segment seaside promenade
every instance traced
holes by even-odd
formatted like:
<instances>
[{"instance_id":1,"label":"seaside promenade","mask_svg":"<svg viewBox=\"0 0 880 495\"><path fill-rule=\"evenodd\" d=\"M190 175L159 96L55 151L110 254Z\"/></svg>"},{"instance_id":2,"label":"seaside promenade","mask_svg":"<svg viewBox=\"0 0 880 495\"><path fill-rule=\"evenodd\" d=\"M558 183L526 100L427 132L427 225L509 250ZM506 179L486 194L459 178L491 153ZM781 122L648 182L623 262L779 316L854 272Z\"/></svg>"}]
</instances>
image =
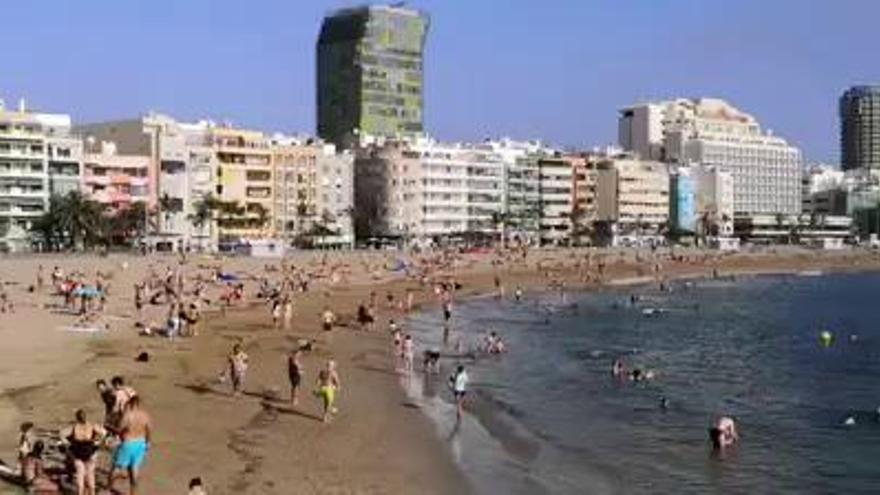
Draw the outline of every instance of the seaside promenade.
<instances>
[{"instance_id":1,"label":"seaside promenade","mask_svg":"<svg viewBox=\"0 0 880 495\"><path fill-rule=\"evenodd\" d=\"M648 252L576 249L532 250L524 257L506 252L417 256L394 252L302 252L288 257L284 273L296 272L299 280L308 280L308 291L292 291L293 319L289 328L273 328L270 308L256 294L263 278L274 284L283 276L279 260L190 256L183 264L173 255L133 256L43 255L0 259L2 289L13 306L0 318L0 460L14 467L18 424L30 420L45 435L71 424L74 411L83 407L96 422L104 410L94 381L122 374L137 391L154 420L155 434L143 473L142 494L184 493L189 479L200 476L212 493L465 493L471 488L425 417L405 398L392 360L388 319L405 320L407 311L400 304L410 292L417 308L436 303L435 283L453 281L460 286L456 299L493 291L496 276L511 295L516 285L533 292L564 281L567 288L593 290L616 282L651 282L679 277L761 273L880 269L880 256L868 251L826 252L792 249L726 254L689 250ZM197 336L172 339L138 334L134 284L172 271L182 273L189 286L203 279L205 304ZM100 271L109 287L106 305L95 320L76 325L80 318L63 307L63 297L53 294L51 275L56 266L66 274L78 271L89 281ZM322 424L320 403L312 396L318 372L329 358L337 361L342 382L338 400L339 411L330 424ZM218 380L232 345L240 342L251 360L243 395L232 398L228 384ZM288 403L287 353L304 342L312 342L312 349L303 355L304 376L299 406ZM215 280L219 272L244 285L244 299L224 308L221 302L229 285ZM372 332L361 329L354 319L359 304L373 306L377 323ZM168 308L161 303L146 305L140 320L161 326ZM321 330L321 315L327 307L338 316L331 332ZM109 464L109 452L99 452L99 485ZM14 486L0 481L0 493L16 493ZM145 363L134 358L144 352L150 357Z\"/></svg>"}]
</instances>

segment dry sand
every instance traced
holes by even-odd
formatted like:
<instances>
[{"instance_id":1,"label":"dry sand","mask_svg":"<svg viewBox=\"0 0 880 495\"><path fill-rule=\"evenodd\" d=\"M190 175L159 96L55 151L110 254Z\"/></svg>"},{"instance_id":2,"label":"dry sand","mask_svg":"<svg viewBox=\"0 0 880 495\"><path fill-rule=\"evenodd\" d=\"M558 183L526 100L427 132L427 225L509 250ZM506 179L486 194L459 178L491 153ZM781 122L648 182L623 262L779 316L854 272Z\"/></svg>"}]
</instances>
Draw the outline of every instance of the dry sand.
<instances>
[{"instance_id":1,"label":"dry sand","mask_svg":"<svg viewBox=\"0 0 880 495\"><path fill-rule=\"evenodd\" d=\"M319 331L319 314L329 304L346 323L372 290L377 292L381 307L387 290L402 298L406 286L417 290L419 300L432 303L430 289L378 266L397 257L387 253L331 255L352 266L345 282L336 285L318 284L308 293L296 295L293 329L272 330L268 310L262 305L207 315L199 337L171 342L161 338L139 337L132 327L133 284L144 277L150 263L161 271L177 262L173 256L136 257L40 256L0 259L0 274L16 307L14 314L0 314L0 459L13 463L18 422L30 420L47 429L66 425L77 408L85 408L93 420L100 420L102 408L93 381L119 374L126 376L140 393L154 418L156 433L144 472L143 494L182 494L190 477L202 476L212 494L466 493L471 490L425 417L407 400L391 363L389 339L383 322L399 313L380 312L376 332L370 333L343 326L329 333ZM696 252L680 251L693 258L684 262L662 262L667 276L707 276L715 267L724 274L786 272L809 270L866 270L880 268L880 257L866 252L819 253L811 251L787 250L735 254L706 264ZM59 302L57 297L27 292L41 263L47 280L54 264L93 275L97 269L113 272L106 331L89 335L61 331L76 317L53 312L47 305ZM566 279L570 288L580 285L574 263L584 252L561 250L530 253L528 262L492 268L486 255L466 255L453 272L464 288L459 297L491 290L493 275L499 272L509 292L518 283L529 290L546 288L550 278ZM339 399L340 413L330 425L319 422L320 404L310 395L317 370L330 356L338 361L343 384ZM303 394L299 408L263 397L278 392L288 398L285 354L301 338L318 338L316 350L306 355ZM233 342L242 341L251 360L245 395L234 399L217 379ZM606 254L607 282L615 279L650 280L651 262L636 263L632 254ZM261 274L266 260L238 259L222 261L224 270ZM293 258L294 265L316 264L317 255L306 253ZM186 266L191 274L208 259L193 257ZM149 363L136 363L133 357L145 350L152 356ZM159 320L162 308L152 308L152 319ZM99 466L108 466L107 454L102 454ZM0 483L0 493L16 491Z\"/></svg>"}]
</instances>

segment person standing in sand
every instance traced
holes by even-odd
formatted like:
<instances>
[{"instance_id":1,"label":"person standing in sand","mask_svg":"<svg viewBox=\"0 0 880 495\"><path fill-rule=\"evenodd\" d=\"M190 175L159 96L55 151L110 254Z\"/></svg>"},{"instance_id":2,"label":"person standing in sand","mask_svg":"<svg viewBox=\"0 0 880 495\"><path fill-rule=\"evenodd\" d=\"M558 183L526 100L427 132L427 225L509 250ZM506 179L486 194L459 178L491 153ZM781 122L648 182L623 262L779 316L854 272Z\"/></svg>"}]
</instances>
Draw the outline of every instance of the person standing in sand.
<instances>
[{"instance_id":1,"label":"person standing in sand","mask_svg":"<svg viewBox=\"0 0 880 495\"><path fill-rule=\"evenodd\" d=\"M298 348L289 353L288 358L288 374L291 390L291 395L290 402L295 407L298 403L298 390L302 380L303 374L303 368L300 360L301 352Z\"/></svg>"},{"instance_id":2,"label":"person standing in sand","mask_svg":"<svg viewBox=\"0 0 880 495\"><path fill-rule=\"evenodd\" d=\"M237 396L243 388L245 378L248 366L248 356L242 349L240 344L235 344L231 353L228 358L229 372L232 385L232 392L233 396Z\"/></svg>"},{"instance_id":3,"label":"person standing in sand","mask_svg":"<svg viewBox=\"0 0 880 495\"><path fill-rule=\"evenodd\" d=\"M289 293L285 293L283 297L283 325L285 330L289 330L291 326L293 315L293 299Z\"/></svg>"},{"instance_id":4,"label":"person standing in sand","mask_svg":"<svg viewBox=\"0 0 880 495\"><path fill-rule=\"evenodd\" d=\"M152 433L150 416L141 407L140 397L135 396L128 403L120 425L120 434L121 442L114 453L112 466L108 476L108 489L113 493L113 483L117 470L126 470L129 482L129 495L136 495L139 481L139 472L149 449Z\"/></svg>"},{"instance_id":5,"label":"person standing in sand","mask_svg":"<svg viewBox=\"0 0 880 495\"><path fill-rule=\"evenodd\" d=\"M106 434L104 428L99 425L88 422L85 411L81 409L75 412L75 422L65 431L60 434L67 444L67 452L73 461L77 491L77 495L96 495L95 475L96 455L100 447L100 442Z\"/></svg>"},{"instance_id":6,"label":"person standing in sand","mask_svg":"<svg viewBox=\"0 0 880 495\"><path fill-rule=\"evenodd\" d=\"M323 331L328 332L332 330L336 318L334 313L330 309L329 307L325 307L322 316L322 327Z\"/></svg>"}]
</instances>

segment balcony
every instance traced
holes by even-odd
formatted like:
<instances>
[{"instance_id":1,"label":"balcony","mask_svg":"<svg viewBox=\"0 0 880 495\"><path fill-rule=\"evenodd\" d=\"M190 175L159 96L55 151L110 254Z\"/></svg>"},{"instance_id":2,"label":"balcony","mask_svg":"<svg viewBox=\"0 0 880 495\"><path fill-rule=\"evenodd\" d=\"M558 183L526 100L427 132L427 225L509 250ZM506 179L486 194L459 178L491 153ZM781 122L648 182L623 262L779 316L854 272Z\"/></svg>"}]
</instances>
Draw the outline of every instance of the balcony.
<instances>
[{"instance_id":1,"label":"balcony","mask_svg":"<svg viewBox=\"0 0 880 495\"><path fill-rule=\"evenodd\" d=\"M28 178L41 180L44 176L42 169L35 171L29 168L7 167L0 167L0 178L6 177L13 178Z\"/></svg>"},{"instance_id":2,"label":"balcony","mask_svg":"<svg viewBox=\"0 0 880 495\"><path fill-rule=\"evenodd\" d=\"M105 185L105 186L110 184L110 176L104 175L94 175L88 174L83 176L83 182L86 184L101 185Z\"/></svg>"},{"instance_id":3,"label":"balcony","mask_svg":"<svg viewBox=\"0 0 880 495\"><path fill-rule=\"evenodd\" d=\"M44 190L36 190L18 187L0 187L0 197L13 197L26 198L41 199L46 196Z\"/></svg>"}]
</instances>

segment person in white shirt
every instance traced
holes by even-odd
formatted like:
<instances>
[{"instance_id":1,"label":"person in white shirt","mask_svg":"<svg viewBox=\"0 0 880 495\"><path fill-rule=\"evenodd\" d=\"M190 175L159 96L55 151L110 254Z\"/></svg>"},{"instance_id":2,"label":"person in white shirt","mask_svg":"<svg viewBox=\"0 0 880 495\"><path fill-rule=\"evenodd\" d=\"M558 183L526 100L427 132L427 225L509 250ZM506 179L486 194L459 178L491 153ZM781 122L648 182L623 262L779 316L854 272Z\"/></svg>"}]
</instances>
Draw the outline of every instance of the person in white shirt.
<instances>
[{"instance_id":1,"label":"person in white shirt","mask_svg":"<svg viewBox=\"0 0 880 495\"><path fill-rule=\"evenodd\" d=\"M467 372L465 370L464 366L459 365L455 374L450 379L457 406L457 419L460 420L463 413L463 408L464 400L467 390L469 379Z\"/></svg>"}]
</instances>

